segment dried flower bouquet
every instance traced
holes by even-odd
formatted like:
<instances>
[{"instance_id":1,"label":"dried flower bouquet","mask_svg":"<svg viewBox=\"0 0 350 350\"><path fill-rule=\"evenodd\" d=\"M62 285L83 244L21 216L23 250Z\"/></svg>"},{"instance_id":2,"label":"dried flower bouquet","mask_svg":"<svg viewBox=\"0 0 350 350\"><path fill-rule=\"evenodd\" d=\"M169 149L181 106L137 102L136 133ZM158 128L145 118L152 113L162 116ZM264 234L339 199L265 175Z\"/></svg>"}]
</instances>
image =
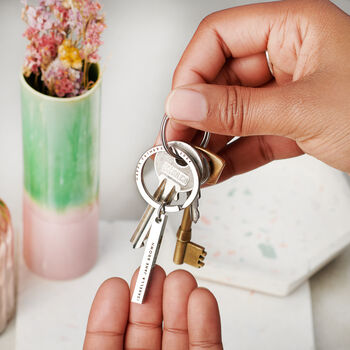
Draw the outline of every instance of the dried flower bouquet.
<instances>
[{"instance_id":1,"label":"dried flower bouquet","mask_svg":"<svg viewBox=\"0 0 350 350\"><path fill-rule=\"evenodd\" d=\"M72 97L80 95L87 91L94 83L89 77L89 66L99 61L98 49L102 43L100 36L106 27L104 16L101 12L101 4L96 0L40 0L37 6L31 6L24 0L24 8L22 12L22 18L29 26L23 34L29 41L26 51L26 55L23 70L24 75L35 89L50 96L65 97Z\"/></svg>"}]
</instances>

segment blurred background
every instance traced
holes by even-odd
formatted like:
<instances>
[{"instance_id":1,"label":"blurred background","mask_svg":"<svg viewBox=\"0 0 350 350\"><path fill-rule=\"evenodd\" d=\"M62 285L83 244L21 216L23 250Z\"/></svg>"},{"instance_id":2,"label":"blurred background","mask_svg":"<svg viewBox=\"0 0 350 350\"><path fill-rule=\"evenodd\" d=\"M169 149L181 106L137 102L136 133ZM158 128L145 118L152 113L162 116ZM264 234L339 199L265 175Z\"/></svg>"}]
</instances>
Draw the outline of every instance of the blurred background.
<instances>
[{"instance_id":1,"label":"blurred background","mask_svg":"<svg viewBox=\"0 0 350 350\"><path fill-rule=\"evenodd\" d=\"M101 160L101 178L100 189L101 219L112 221L118 219L138 219L146 205L139 195L135 184L134 173L138 158L146 149L152 146L159 129L164 110L164 103L171 87L172 74L182 53L202 18L214 11L239 5L253 3L262 1L216 0L152 0L148 1L136 0L103 0L108 28L103 36L104 44L100 53L103 59L102 65L104 69L102 99ZM21 20L21 11L22 5L19 0L0 0L0 61L2 69L0 89L0 197L5 200L11 210L15 227L19 225L21 218L22 167L21 115L20 110L19 80L26 42L22 35L25 27ZM335 261L311 279L311 285L316 344L318 349L345 349L342 345L346 340L349 347L350 309L348 299L350 288L349 276L350 266L350 250L348 249ZM332 1L345 11L350 14L350 0L345 0ZM328 332L329 324L333 324L332 332ZM339 319L339 312L345 317Z\"/></svg>"}]
</instances>

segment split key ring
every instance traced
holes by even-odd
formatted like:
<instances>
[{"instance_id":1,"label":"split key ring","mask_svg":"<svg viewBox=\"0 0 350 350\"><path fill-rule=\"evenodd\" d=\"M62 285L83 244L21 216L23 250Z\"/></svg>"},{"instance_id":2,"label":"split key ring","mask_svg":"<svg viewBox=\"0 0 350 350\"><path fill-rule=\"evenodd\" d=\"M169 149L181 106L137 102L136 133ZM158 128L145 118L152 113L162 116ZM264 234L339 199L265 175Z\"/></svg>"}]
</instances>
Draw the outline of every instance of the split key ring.
<instances>
[{"instance_id":1,"label":"split key ring","mask_svg":"<svg viewBox=\"0 0 350 350\"><path fill-rule=\"evenodd\" d=\"M161 138L162 144L166 152L173 157L180 161L184 161L183 160L176 150L172 147L168 145L168 143L166 139L166 127L169 120L169 118L165 113L161 124ZM204 132L203 138L200 144L201 149L202 148L206 148L209 142L210 138L210 133L206 131L207 132Z\"/></svg>"}]
</instances>

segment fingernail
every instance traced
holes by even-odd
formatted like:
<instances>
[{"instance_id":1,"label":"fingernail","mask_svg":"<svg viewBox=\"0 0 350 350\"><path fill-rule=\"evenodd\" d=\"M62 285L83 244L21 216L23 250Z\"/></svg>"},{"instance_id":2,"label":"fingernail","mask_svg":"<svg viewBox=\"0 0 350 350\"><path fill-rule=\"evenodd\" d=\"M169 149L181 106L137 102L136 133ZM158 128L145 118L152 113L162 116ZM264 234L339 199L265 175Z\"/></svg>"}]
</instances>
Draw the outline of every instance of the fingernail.
<instances>
[{"instance_id":1,"label":"fingernail","mask_svg":"<svg viewBox=\"0 0 350 350\"><path fill-rule=\"evenodd\" d=\"M162 136L158 135L155 142L155 145L160 145L161 143L161 137Z\"/></svg>"},{"instance_id":2,"label":"fingernail","mask_svg":"<svg viewBox=\"0 0 350 350\"><path fill-rule=\"evenodd\" d=\"M177 88L171 92L171 93L168 97L166 104L166 112L169 117L179 120L196 121L201 121L206 118L208 109L206 100L204 96L200 93L194 90L183 88Z\"/></svg>"}]
</instances>

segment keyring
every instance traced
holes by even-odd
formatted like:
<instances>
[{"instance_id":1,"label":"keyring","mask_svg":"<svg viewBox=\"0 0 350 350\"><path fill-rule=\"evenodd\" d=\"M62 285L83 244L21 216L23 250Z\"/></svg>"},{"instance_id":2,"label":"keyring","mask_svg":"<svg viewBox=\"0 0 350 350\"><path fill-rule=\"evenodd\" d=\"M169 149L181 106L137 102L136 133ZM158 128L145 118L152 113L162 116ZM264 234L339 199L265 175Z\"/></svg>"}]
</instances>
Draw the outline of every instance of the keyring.
<instances>
[{"instance_id":1,"label":"keyring","mask_svg":"<svg viewBox=\"0 0 350 350\"><path fill-rule=\"evenodd\" d=\"M144 153L139 160L136 169L136 183L140 193L144 200L154 208L158 210L159 209L166 213L172 213L177 212L189 206L195 199L198 193L200 188L200 184L198 171L197 167L190 157L183 151L179 149L177 150L179 155L184 162L189 166L193 174L193 178L194 182L193 187L186 201L182 204L166 205L162 202L155 201L151 194L149 192L145 185L143 178L143 172L146 161L153 155L159 152L165 151L165 148L162 146L155 146Z\"/></svg>"},{"instance_id":2,"label":"keyring","mask_svg":"<svg viewBox=\"0 0 350 350\"><path fill-rule=\"evenodd\" d=\"M169 147L168 143L166 139L166 127L169 120L169 118L165 113L161 124L161 138L164 149L168 154L180 161L184 161L183 160L179 155L176 149L175 148L175 151L173 147ZM210 133L206 131L207 132L204 132L203 138L200 144L200 147L204 148L208 145L210 138Z\"/></svg>"},{"instance_id":3,"label":"keyring","mask_svg":"<svg viewBox=\"0 0 350 350\"><path fill-rule=\"evenodd\" d=\"M273 67L269 57L269 54L267 50L266 49L265 54L269 70L272 76L274 77Z\"/></svg>"}]
</instances>

